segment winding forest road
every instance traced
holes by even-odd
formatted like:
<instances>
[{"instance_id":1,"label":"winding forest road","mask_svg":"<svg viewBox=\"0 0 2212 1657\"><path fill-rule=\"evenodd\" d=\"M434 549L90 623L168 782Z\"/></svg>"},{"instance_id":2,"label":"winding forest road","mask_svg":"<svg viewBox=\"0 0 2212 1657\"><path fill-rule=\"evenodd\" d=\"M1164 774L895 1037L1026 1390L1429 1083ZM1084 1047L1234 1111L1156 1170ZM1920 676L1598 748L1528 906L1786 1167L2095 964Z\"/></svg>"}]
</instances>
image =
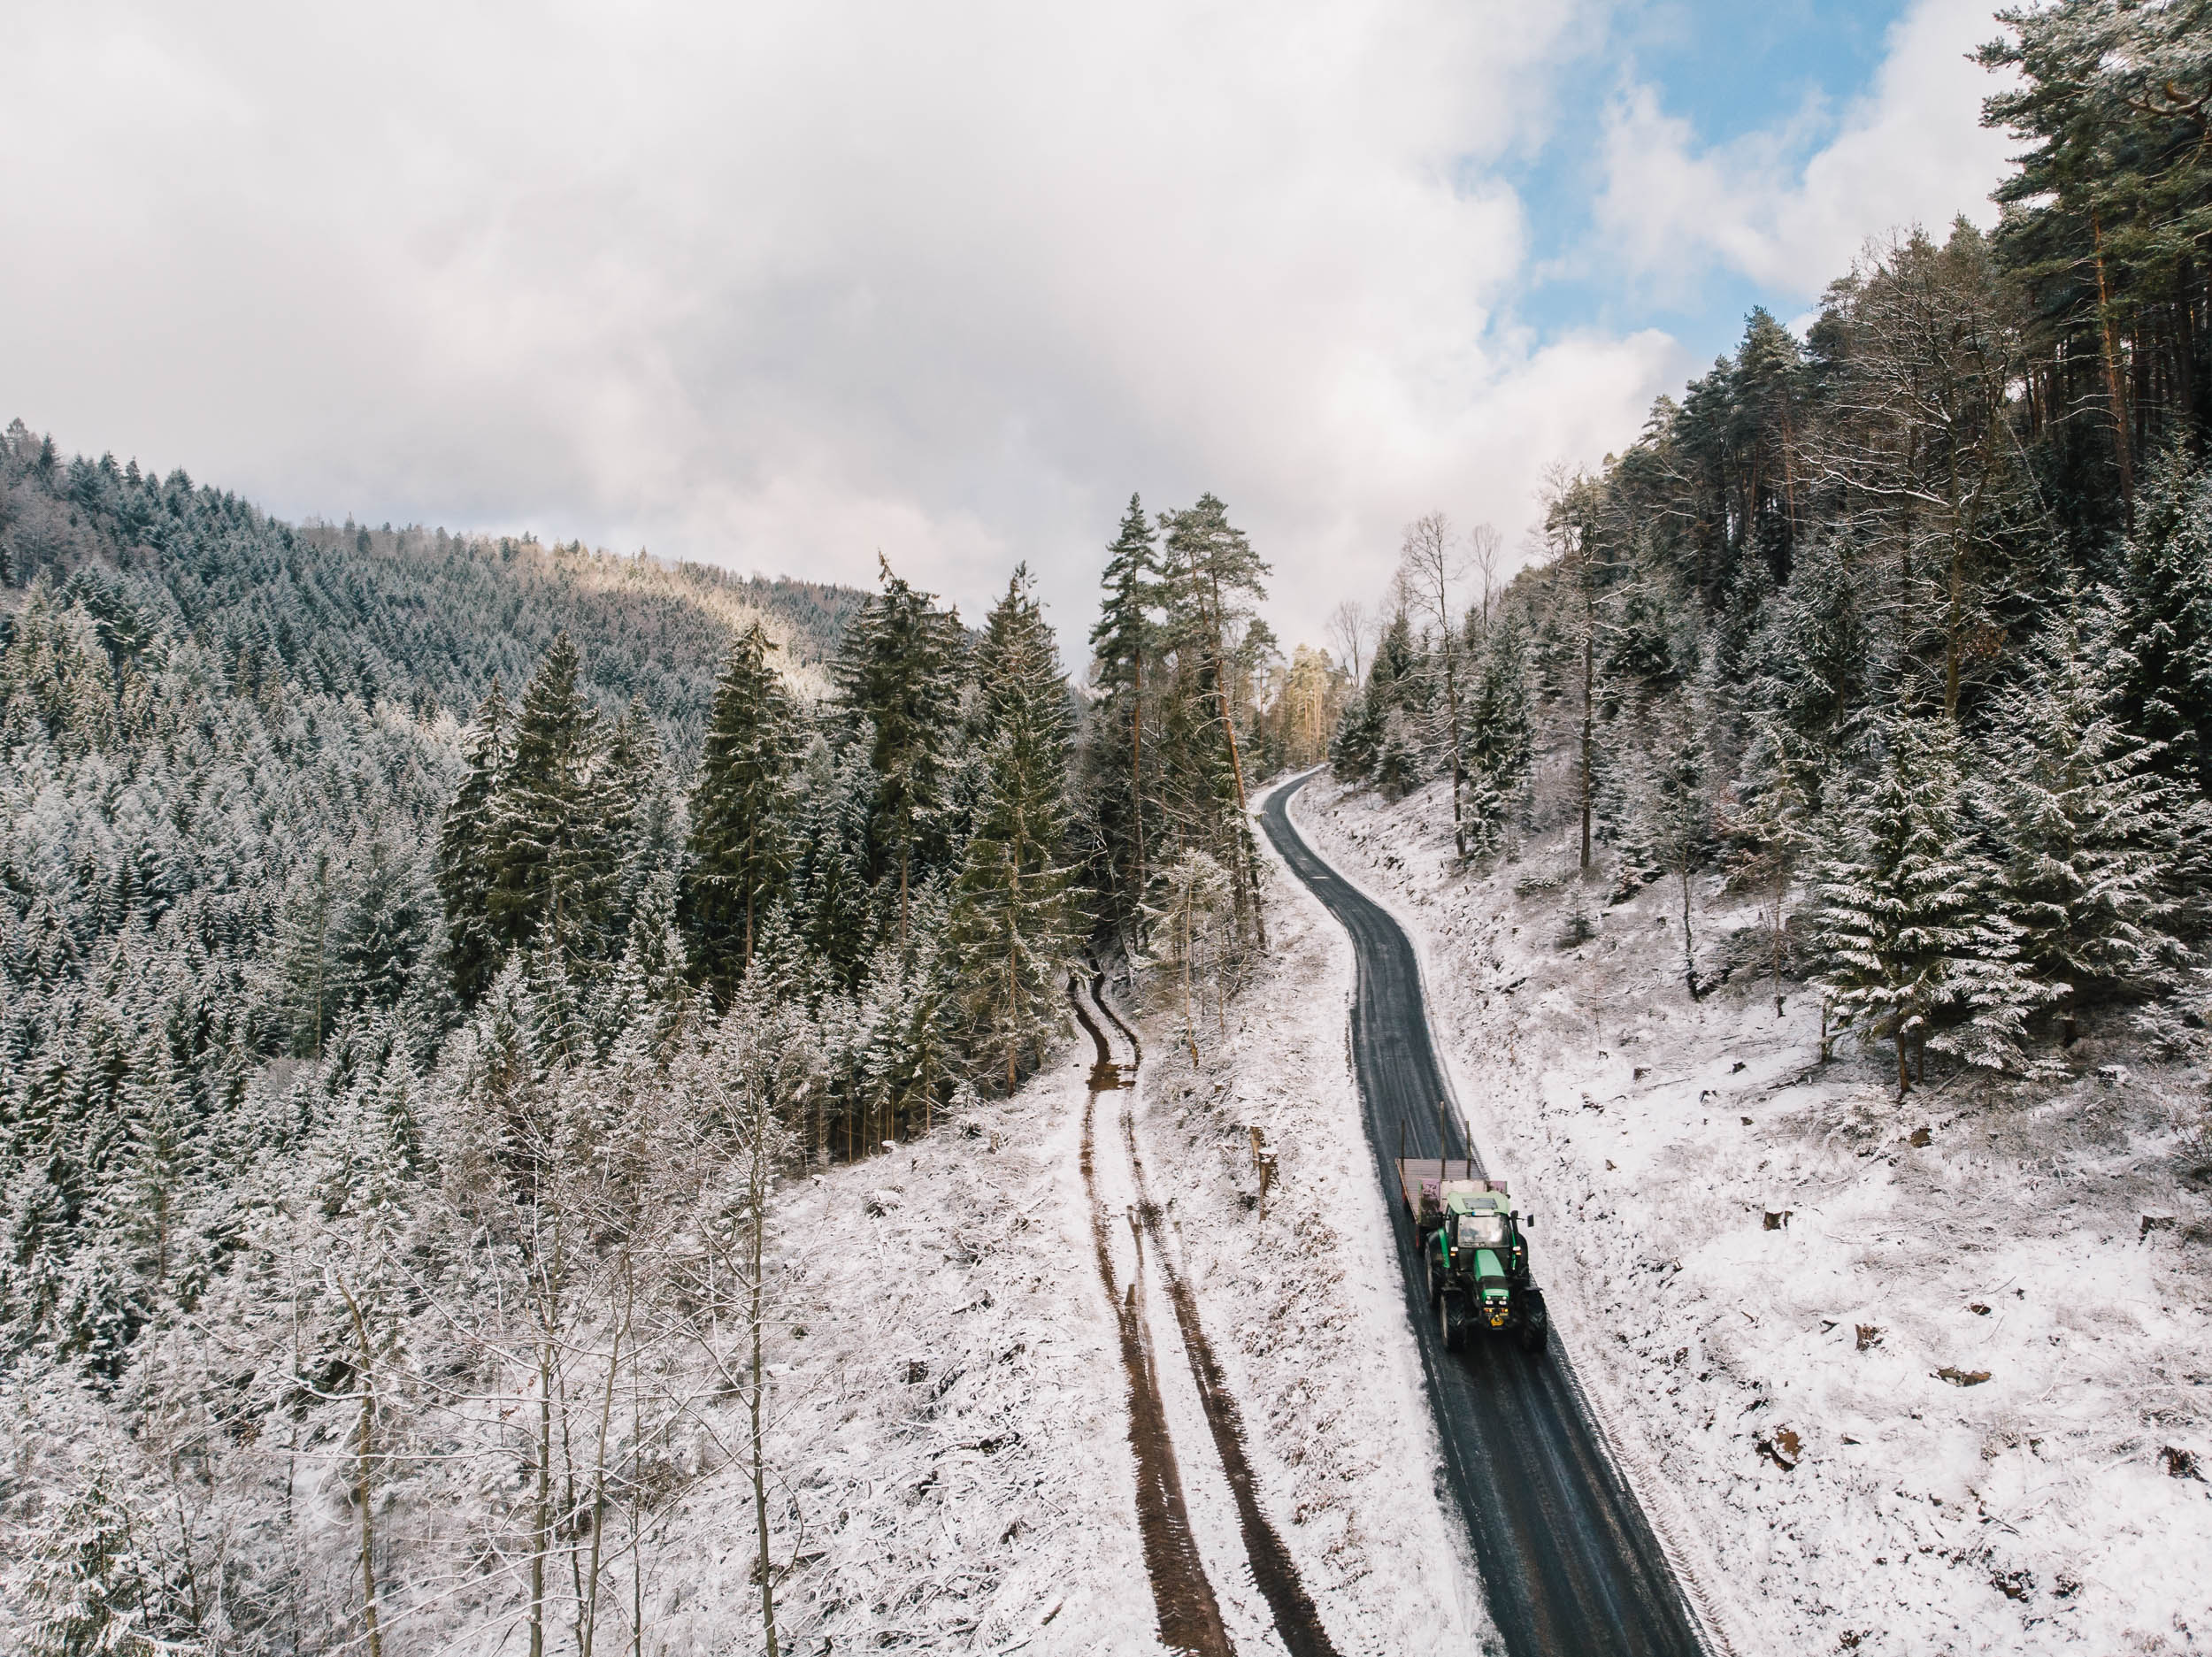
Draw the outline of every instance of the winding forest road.
<instances>
[{"instance_id":1,"label":"winding forest road","mask_svg":"<svg viewBox=\"0 0 2212 1657\"><path fill-rule=\"evenodd\" d=\"M1371 1152L1386 1198L1452 1496L1467 1525L1494 1619L1512 1657L1701 1657L1707 1647L1650 1525L1605 1450L1556 1334L1542 1355L1477 1340L1462 1354L1444 1352L1429 1309L1412 1230L1399 1197L1393 1161L1398 1155L1479 1157L1443 1102L1452 1097L1431 1039L1418 961L1405 932L1310 848L1288 819L1288 802L1310 777L1279 786L1261 808L1262 823L1279 855L1351 934L1357 965L1351 1045ZM1533 1237L1539 1282L1544 1277L1543 1237Z\"/></svg>"}]
</instances>

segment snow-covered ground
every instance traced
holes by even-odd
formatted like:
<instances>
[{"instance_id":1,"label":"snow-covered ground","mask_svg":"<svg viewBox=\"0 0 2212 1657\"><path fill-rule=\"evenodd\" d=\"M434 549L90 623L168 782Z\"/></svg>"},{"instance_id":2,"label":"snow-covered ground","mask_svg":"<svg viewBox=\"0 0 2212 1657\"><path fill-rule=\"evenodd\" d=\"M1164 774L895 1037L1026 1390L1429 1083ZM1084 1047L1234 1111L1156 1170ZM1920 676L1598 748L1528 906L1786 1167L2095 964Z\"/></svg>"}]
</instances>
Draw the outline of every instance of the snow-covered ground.
<instances>
[{"instance_id":1,"label":"snow-covered ground","mask_svg":"<svg viewBox=\"0 0 2212 1657\"><path fill-rule=\"evenodd\" d=\"M1225 1033L1214 1018L1196 1069L1172 1037L1180 1016L1148 1020L1137 1124L1154 1201L1164 1207L1211 1344L1238 1397L1263 1505L1291 1553L1337 1650L1346 1654L1479 1651L1490 1626L1460 1529L1437 1497L1439 1455L1347 1052L1352 950L1340 928L1300 885L1277 868L1269 888L1270 962L1263 974L1229 1008ZM1202 1432L1177 1426L1187 1484L1197 1461L1205 1478L1219 1478ZM1275 1162L1262 1219L1250 1130ZM1179 1391L1191 1385L1179 1345L1163 1354L1162 1369ZM1172 1316L1163 1304L1151 1321L1164 1346L1173 1335ZM1276 1650L1271 1637L1239 1649Z\"/></svg>"},{"instance_id":2,"label":"snow-covered ground","mask_svg":"<svg viewBox=\"0 0 2212 1657\"><path fill-rule=\"evenodd\" d=\"M1657 886L1611 909L1592 893L1597 935L1576 947L1559 943L1575 849L1567 830L1529 841L1517 861L1472 878L1452 870L1448 797L1440 785L1388 807L1372 794L1346 795L1323 777L1294 802L1294 816L1315 847L1401 917L1423 954L1439 1040L1484 1154L1537 1216L1540 1269L1558 1324L1638 1492L1740 1653L2182 1652L2212 1643L2212 1203L2176 1162L2172 1108L2204 1078L2147 1062L2123 1016L2091 1032L2070 1056L2074 1080L2030 1084L1936 1073L1900 1108L1886 1049L1863 1056L1847 1039L1821 1064L1817 997L1792 984L1778 1020L1760 965L1763 931L1755 904L1701 882L1694 917L1704 976L1740 962L1722 986L1694 1003L1684 985L1678 889Z\"/></svg>"},{"instance_id":3,"label":"snow-covered ground","mask_svg":"<svg viewBox=\"0 0 2212 1657\"><path fill-rule=\"evenodd\" d=\"M916 1144L795 1184L778 1205L782 1308L772 1340L777 1421L769 1454L779 1477L776 1555L801 1561L781 1590L788 1647L803 1653L887 1648L1081 1653L1159 1651L1138 1531L1123 1372L1095 1264L1078 1152L1091 1050L1073 1042L1013 1100L984 1103ZM1351 950L1339 928L1294 880L1276 880L1270 966L1206 1037L1194 1070L1163 1016L1138 1023L1146 1047L1134 1119L1151 1194L1239 1404L1262 1505L1344 1655L1480 1650L1487 1622L1461 1540L1435 1495L1436 1451L1346 1055ZM749 1492L734 1468L699 1488L666 1527L654 1576L664 1586L654 1628L674 1648L712 1649L756 1618ZM1157 1274L1143 1277L1156 1369L1201 1553L1238 1650L1280 1650L1243 1557L1232 1502ZM1118 1280L1133 1276L1118 1093L1099 1096L1094 1129L1102 1197L1113 1208ZM1262 1219L1248 1131L1256 1125L1276 1165Z\"/></svg>"}]
</instances>

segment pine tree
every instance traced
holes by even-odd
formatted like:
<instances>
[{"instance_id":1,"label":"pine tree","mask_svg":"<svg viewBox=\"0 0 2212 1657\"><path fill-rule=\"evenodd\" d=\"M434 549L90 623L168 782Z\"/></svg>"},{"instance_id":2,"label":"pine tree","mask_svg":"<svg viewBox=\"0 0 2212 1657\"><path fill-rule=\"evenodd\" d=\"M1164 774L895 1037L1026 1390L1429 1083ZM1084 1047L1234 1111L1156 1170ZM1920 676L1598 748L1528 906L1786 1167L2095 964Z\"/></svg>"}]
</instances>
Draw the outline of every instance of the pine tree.
<instances>
[{"instance_id":1,"label":"pine tree","mask_svg":"<svg viewBox=\"0 0 2212 1657\"><path fill-rule=\"evenodd\" d=\"M438 841L438 884L445 913L447 953L455 990L464 1006L472 1006L490 983L503 958L503 950L490 921L490 900L495 803L506 777L511 750L511 718L497 677L476 712L466 745L464 778L445 814Z\"/></svg>"},{"instance_id":2,"label":"pine tree","mask_svg":"<svg viewBox=\"0 0 2212 1657\"><path fill-rule=\"evenodd\" d=\"M795 805L792 780L797 760L795 721L787 694L767 657L774 647L757 623L734 642L717 691L691 805L691 859L683 881L684 909L699 970L725 998L750 965L757 928L767 908L785 894L794 859L789 833Z\"/></svg>"},{"instance_id":3,"label":"pine tree","mask_svg":"<svg viewBox=\"0 0 2212 1657\"><path fill-rule=\"evenodd\" d=\"M1194 669L1188 676L1193 733L1206 735L1195 747L1189 809L1194 826L1219 854L1232 878L1240 936L1248 928L1253 943L1264 953L1266 941L1257 856L1248 817L1244 771L1236 733L1244 713L1235 705L1234 635L1265 595L1261 579L1270 572L1242 532L1229 523L1225 504L1209 492L1188 510L1163 514L1163 601L1168 612L1167 633Z\"/></svg>"},{"instance_id":4,"label":"pine tree","mask_svg":"<svg viewBox=\"0 0 2212 1657\"><path fill-rule=\"evenodd\" d=\"M902 945L908 937L912 886L942 851L958 705L956 676L964 645L956 613L937 608L934 595L912 587L879 559L881 587L850 624L836 665L840 693L849 715L869 736L869 758L877 779L868 829L873 880L895 879L897 929Z\"/></svg>"},{"instance_id":5,"label":"pine tree","mask_svg":"<svg viewBox=\"0 0 2212 1657\"><path fill-rule=\"evenodd\" d=\"M1035 598L1026 566L1019 567L989 618L977 653L984 727L989 730L987 795L954 892L949 931L964 1037L976 1061L1002 1073L1010 1095L1025 1062L1039 1055L1045 1040L1061 1027L1061 986L1079 937L1079 918L1070 890L1073 871L1066 863L1066 777L1071 711L1052 635Z\"/></svg>"},{"instance_id":6,"label":"pine tree","mask_svg":"<svg viewBox=\"0 0 2212 1657\"><path fill-rule=\"evenodd\" d=\"M488 899L491 930L506 948L539 942L569 971L588 968L606 954L618 874L612 826L618 812L604 772L597 718L579 686L580 658L566 633L557 637L528 688L516 719L512 749L502 786L495 798L489 860L493 880Z\"/></svg>"},{"instance_id":7,"label":"pine tree","mask_svg":"<svg viewBox=\"0 0 2212 1657\"><path fill-rule=\"evenodd\" d=\"M2060 593L2015 682L1995 698L1990 717L1992 763L2008 848L2008 898L2011 917L2022 927L2021 957L2062 995L2062 1040L2071 1044L2078 1007L2099 997L2149 992L2172 982L2185 955L2170 931L2175 907L2166 890L2186 810L2182 794L2154 768L2160 750L2130 735L2119 719L2119 704L2132 664L2116 642L2116 618L2102 596L2078 595L2070 586Z\"/></svg>"},{"instance_id":8,"label":"pine tree","mask_svg":"<svg viewBox=\"0 0 2212 1657\"><path fill-rule=\"evenodd\" d=\"M1824 967L1819 979L1839 1024L1894 1043L1900 1099L1911 1086L1910 1060L1916 1048L1947 1052L1974 1064L2001 1069L2017 1061L2027 1016L2049 998L2018 961L2018 929L2001 914L2001 877L1974 845L1965 809L1958 737L1947 725L1932 730L1901 720L1886 731L1887 749L1879 775L1845 818L1839 840L1821 868L1816 930Z\"/></svg>"}]
</instances>

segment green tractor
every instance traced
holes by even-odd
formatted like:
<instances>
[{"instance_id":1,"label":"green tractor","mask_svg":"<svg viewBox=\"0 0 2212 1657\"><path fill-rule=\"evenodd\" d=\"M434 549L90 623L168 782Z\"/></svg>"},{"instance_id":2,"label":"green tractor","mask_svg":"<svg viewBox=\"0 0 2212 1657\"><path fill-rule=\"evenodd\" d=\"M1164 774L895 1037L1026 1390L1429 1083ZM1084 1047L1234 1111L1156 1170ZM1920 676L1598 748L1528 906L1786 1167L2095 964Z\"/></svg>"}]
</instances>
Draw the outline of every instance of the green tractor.
<instances>
[{"instance_id":1,"label":"green tractor","mask_svg":"<svg viewBox=\"0 0 2212 1657\"><path fill-rule=\"evenodd\" d=\"M1402 1180L1425 1269L1430 1306L1438 1317L1440 1338L1448 1351L1461 1351L1471 1331L1514 1339L1525 1352L1540 1352L1548 1338L1548 1322L1542 1293L1532 1282L1525 1230L1530 1222L1510 1208L1506 1183L1472 1176L1454 1180L1444 1164L1430 1160L1401 1162Z\"/></svg>"}]
</instances>

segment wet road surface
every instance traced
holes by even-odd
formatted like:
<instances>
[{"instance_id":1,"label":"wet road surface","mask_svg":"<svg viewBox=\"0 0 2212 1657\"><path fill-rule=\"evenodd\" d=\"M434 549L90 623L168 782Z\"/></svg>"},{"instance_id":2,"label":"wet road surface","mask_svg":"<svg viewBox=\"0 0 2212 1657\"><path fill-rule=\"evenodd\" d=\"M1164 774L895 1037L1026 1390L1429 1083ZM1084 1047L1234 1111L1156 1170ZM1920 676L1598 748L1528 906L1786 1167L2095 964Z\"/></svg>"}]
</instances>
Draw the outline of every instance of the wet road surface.
<instances>
[{"instance_id":1,"label":"wet road surface","mask_svg":"<svg viewBox=\"0 0 2212 1657\"><path fill-rule=\"evenodd\" d=\"M1440 1108L1451 1095L1431 1039L1417 959L1409 939L1386 912L1352 887L1307 845L1286 815L1302 779L1277 790L1262 809L1262 823L1278 854L1351 934L1357 966L1351 1045L1370 1142L1391 1217L1408 1302L1442 1449L1450 1498L1465 1520L1492 1615L1512 1657L1701 1657L1708 1648L1650 1525L1608 1456L1557 1336L1534 1357L1510 1343L1472 1340L1461 1354L1445 1353L1429 1308L1411 1225L1401 1201L1392 1162L1399 1155L1478 1158L1452 1111ZM1539 1285L1545 1281L1545 1234L1530 1235Z\"/></svg>"}]
</instances>

